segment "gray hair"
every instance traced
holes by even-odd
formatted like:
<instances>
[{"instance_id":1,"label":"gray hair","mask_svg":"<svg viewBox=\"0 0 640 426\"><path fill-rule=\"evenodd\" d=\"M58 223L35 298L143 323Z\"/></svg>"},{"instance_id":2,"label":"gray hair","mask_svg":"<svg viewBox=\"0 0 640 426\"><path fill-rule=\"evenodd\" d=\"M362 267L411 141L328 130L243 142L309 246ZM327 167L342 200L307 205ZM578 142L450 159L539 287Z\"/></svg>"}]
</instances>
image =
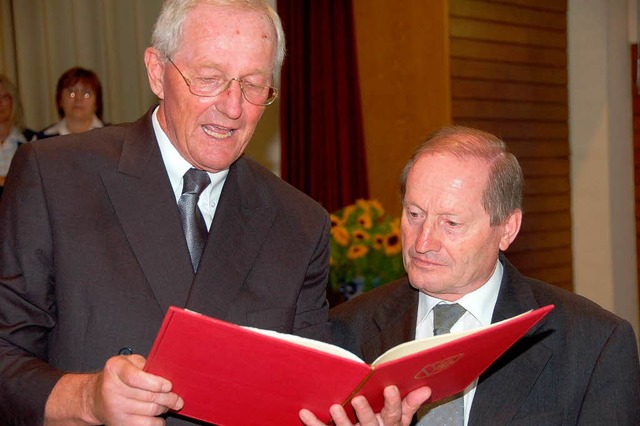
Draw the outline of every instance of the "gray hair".
<instances>
[{"instance_id":1,"label":"gray hair","mask_svg":"<svg viewBox=\"0 0 640 426\"><path fill-rule=\"evenodd\" d=\"M152 38L152 46L167 58L171 57L179 47L185 19L190 10L200 3L223 7L253 10L264 13L272 23L277 36L276 55L274 66L274 73L278 73L281 69L285 54L285 36L281 21L275 10L264 0L166 0L154 27Z\"/></svg>"},{"instance_id":2,"label":"gray hair","mask_svg":"<svg viewBox=\"0 0 640 426\"><path fill-rule=\"evenodd\" d=\"M491 226L501 225L515 210L522 210L522 198L524 179L522 170L515 156L508 151L505 143L497 137L489 133L476 129L460 126L449 126L441 129L430 135L418 148L413 154L405 166L401 174L400 185L401 196L403 201L406 193L406 185L408 176L415 162L421 157L438 153L451 154L460 159L471 157L486 160L490 165L488 183L483 192L483 208L489 214Z\"/></svg>"},{"instance_id":3,"label":"gray hair","mask_svg":"<svg viewBox=\"0 0 640 426\"><path fill-rule=\"evenodd\" d=\"M19 97L18 90L14 83L5 76L0 73L0 86L3 86L7 91L11 97L12 103L12 109L10 119L12 126L17 127L20 131L24 130L24 121L23 108Z\"/></svg>"}]
</instances>

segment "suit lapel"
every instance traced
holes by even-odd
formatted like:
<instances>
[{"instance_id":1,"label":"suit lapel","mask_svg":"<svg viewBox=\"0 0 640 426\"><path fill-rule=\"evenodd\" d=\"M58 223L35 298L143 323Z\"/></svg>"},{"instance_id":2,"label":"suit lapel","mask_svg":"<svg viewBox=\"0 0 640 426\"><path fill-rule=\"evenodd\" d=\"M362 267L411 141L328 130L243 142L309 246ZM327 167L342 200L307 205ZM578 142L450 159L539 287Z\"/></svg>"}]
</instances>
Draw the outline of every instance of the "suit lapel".
<instances>
[{"instance_id":1,"label":"suit lapel","mask_svg":"<svg viewBox=\"0 0 640 426\"><path fill-rule=\"evenodd\" d=\"M551 356L551 352L542 344L538 344L538 340L544 336L543 329L544 319L532 329L492 365L480 378L471 409L469 425L496 424L508 424L517 413ZM505 268L499 295L495 306L492 322L500 321L514 316L529 310L540 307L523 277L502 254L500 259Z\"/></svg>"},{"instance_id":2,"label":"suit lapel","mask_svg":"<svg viewBox=\"0 0 640 426\"><path fill-rule=\"evenodd\" d=\"M122 152L117 170L107 169L101 171L101 176L117 216L132 250L159 304L164 311L171 305L180 305L186 302L193 275L176 205L175 199L153 131L150 112L125 131Z\"/></svg>"},{"instance_id":3,"label":"suit lapel","mask_svg":"<svg viewBox=\"0 0 640 426\"><path fill-rule=\"evenodd\" d=\"M411 287L407 279L403 279L394 291L386 295L382 304L381 309L375 311L373 320L380 331L373 339L363 342L361 350L362 350L363 359L367 362L372 362L385 351L404 342L415 339L415 334L418 299L418 292Z\"/></svg>"},{"instance_id":4,"label":"suit lapel","mask_svg":"<svg viewBox=\"0 0 640 426\"><path fill-rule=\"evenodd\" d=\"M227 176L198 271L187 302L189 308L221 319L225 318L247 278L276 216L276 209L270 198L265 192L269 190L260 179L255 176L246 159L240 158L231 167Z\"/></svg>"}]
</instances>

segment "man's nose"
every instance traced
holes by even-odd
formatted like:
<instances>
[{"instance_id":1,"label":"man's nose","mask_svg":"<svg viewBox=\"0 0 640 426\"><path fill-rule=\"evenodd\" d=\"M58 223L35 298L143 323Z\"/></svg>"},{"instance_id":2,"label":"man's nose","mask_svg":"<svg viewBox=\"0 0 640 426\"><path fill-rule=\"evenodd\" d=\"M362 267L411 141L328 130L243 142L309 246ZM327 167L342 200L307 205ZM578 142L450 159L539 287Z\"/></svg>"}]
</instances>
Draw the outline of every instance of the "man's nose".
<instances>
[{"instance_id":1,"label":"man's nose","mask_svg":"<svg viewBox=\"0 0 640 426\"><path fill-rule=\"evenodd\" d=\"M230 118L235 119L239 118L242 112L243 95L240 81L234 78L229 83L229 85L219 96L218 102L216 104L217 110Z\"/></svg>"},{"instance_id":2,"label":"man's nose","mask_svg":"<svg viewBox=\"0 0 640 426\"><path fill-rule=\"evenodd\" d=\"M421 253L425 253L429 251L438 251L440 248L440 239L438 233L437 228L434 223L425 222L420 231L416 239L415 246L416 252Z\"/></svg>"}]
</instances>

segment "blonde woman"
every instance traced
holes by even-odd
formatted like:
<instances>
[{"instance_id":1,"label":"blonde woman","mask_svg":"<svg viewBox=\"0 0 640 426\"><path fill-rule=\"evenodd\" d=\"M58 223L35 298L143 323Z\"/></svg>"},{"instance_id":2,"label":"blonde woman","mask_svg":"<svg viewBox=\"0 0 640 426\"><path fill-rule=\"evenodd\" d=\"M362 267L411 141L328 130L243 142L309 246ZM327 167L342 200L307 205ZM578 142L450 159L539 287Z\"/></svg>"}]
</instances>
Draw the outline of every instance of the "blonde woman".
<instances>
[{"instance_id":1,"label":"blonde woman","mask_svg":"<svg viewBox=\"0 0 640 426\"><path fill-rule=\"evenodd\" d=\"M4 186L5 178L8 172L11 161L19 145L30 140L33 135L33 131L25 128L23 122L23 111L16 86L4 75L0 75L0 195Z\"/></svg>"}]
</instances>

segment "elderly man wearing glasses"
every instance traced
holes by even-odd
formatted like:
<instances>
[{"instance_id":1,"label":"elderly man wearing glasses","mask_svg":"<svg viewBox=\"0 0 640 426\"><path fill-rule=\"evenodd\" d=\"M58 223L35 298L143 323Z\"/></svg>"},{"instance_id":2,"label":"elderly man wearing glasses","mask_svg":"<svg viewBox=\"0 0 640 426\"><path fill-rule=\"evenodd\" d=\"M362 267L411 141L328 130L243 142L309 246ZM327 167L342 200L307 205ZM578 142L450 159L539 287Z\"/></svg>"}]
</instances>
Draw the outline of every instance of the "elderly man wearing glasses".
<instances>
[{"instance_id":1,"label":"elderly man wearing glasses","mask_svg":"<svg viewBox=\"0 0 640 426\"><path fill-rule=\"evenodd\" d=\"M172 391L170 381L141 371L168 306L176 305L230 322L325 340L330 338L326 292L329 258L329 218L324 208L242 154L262 114L278 95L272 80L284 57L284 38L278 15L262 0L166 0L144 58L150 86L160 103L135 123L24 144L15 156L0 209L0 374L0 424L192 424L178 414L186 401ZM389 404L378 418L359 400L359 408L368 425L409 423L412 413L429 394L427 389L402 402L394 388L386 389ZM260 398L250 393L237 398Z\"/></svg>"}]
</instances>

